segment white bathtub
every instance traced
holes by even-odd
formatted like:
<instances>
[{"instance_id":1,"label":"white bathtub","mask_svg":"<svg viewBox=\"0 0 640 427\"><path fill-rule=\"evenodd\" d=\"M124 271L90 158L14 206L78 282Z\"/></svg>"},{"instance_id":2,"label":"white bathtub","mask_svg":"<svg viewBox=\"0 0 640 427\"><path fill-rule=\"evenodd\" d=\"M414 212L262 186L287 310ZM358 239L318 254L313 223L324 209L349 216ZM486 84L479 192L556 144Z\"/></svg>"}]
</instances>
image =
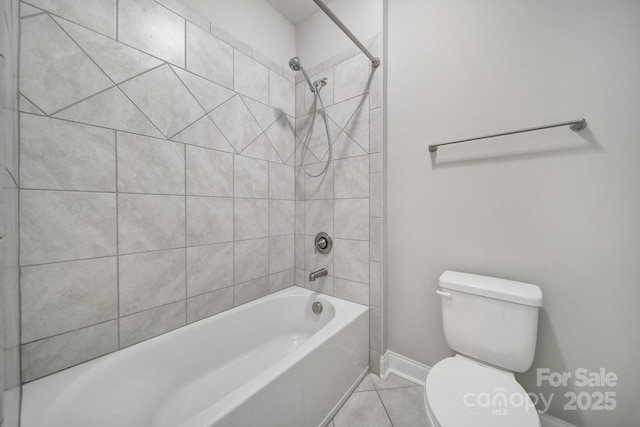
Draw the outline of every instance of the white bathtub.
<instances>
[{"instance_id":1,"label":"white bathtub","mask_svg":"<svg viewBox=\"0 0 640 427\"><path fill-rule=\"evenodd\" d=\"M368 368L368 308L363 306L296 287L292 287L125 349L26 384L23 391L22 426L89 427L202 426L261 426L314 426L325 425ZM312 313L311 304L316 301L322 302L324 309L320 316Z\"/></svg>"}]
</instances>

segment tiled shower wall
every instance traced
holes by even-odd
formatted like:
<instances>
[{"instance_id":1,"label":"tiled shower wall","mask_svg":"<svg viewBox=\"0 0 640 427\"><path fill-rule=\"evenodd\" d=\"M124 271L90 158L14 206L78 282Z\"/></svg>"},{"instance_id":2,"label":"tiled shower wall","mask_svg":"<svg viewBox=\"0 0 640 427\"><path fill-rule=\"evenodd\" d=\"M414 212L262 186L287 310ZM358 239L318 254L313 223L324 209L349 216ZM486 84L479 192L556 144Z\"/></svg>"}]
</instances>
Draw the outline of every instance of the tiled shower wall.
<instances>
[{"instance_id":1,"label":"tiled shower wall","mask_svg":"<svg viewBox=\"0 0 640 427\"><path fill-rule=\"evenodd\" d=\"M0 0L0 181L0 351L0 421L0 425L7 427L17 426L19 409L20 389L19 330L20 325L19 310L18 231L18 112L18 2L13 0Z\"/></svg>"},{"instance_id":2,"label":"tiled shower wall","mask_svg":"<svg viewBox=\"0 0 640 427\"><path fill-rule=\"evenodd\" d=\"M20 224L22 381L29 381L133 344L294 284L294 149L295 86L292 73L263 59L260 54L169 0L33 0L21 4L20 147Z\"/></svg>"},{"instance_id":3,"label":"tiled shower wall","mask_svg":"<svg viewBox=\"0 0 640 427\"><path fill-rule=\"evenodd\" d=\"M308 70L312 81L326 77L329 83L320 91L326 110L332 144L332 158L326 174L316 178L306 175L300 167L296 167L296 284L324 293L370 306L370 369L379 374L381 343L381 285L382 193L381 68L374 69L366 56L352 48ZM304 162L312 174L320 172L328 159L325 125L322 116L318 114ZM296 87L296 124L298 140L304 137L309 125L313 109L313 95L299 75ZM314 236L323 230L333 237L334 248L328 255L314 252ZM326 267L330 275L310 283L308 276L310 272ZM379 36L365 43L375 56L379 55ZM300 165L302 154L300 144L296 156L296 165Z\"/></svg>"}]
</instances>

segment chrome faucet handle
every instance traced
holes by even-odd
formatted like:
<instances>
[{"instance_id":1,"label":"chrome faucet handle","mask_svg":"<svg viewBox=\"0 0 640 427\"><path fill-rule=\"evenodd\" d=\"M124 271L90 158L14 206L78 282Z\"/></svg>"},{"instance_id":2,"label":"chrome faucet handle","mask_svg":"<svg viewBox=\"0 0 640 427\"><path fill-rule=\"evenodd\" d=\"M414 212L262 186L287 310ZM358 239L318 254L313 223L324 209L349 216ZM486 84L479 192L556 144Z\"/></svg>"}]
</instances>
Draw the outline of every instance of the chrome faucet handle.
<instances>
[{"instance_id":1,"label":"chrome faucet handle","mask_svg":"<svg viewBox=\"0 0 640 427\"><path fill-rule=\"evenodd\" d=\"M325 232L321 232L316 235L314 242L314 248L316 253L326 254L330 252L332 248L332 240L330 236Z\"/></svg>"}]
</instances>

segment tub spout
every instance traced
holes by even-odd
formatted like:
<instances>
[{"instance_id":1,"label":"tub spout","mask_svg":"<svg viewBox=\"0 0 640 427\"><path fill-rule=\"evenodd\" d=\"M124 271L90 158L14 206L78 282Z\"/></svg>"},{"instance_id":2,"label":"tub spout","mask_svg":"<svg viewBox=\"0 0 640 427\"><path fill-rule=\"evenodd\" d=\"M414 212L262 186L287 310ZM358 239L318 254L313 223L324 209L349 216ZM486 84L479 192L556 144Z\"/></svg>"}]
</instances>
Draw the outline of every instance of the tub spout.
<instances>
[{"instance_id":1,"label":"tub spout","mask_svg":"<svg viewBox=\"0 0 640 427\"><path fill-rule=\"evenodd\" d=\"M328 276L328 271L324 268L321 269L313 272L312 271L309 275L309 281L314 281L318 278Z\"/></svg>"}]
</instances>

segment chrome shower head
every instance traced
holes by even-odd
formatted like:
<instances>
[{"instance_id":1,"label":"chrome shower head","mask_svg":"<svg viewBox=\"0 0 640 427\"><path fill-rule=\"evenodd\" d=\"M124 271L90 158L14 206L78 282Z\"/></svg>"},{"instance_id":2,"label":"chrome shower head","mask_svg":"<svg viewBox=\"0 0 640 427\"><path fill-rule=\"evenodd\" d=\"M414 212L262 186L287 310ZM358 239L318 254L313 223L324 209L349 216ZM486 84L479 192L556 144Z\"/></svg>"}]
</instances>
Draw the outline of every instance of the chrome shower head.
<instances>
[{"instance_id":1,"label":"chrome shower head","mask_svg":"<svg viewBox=\"0 0 640 427\"><path fill-rule=\"evenodd\" d=\"M311 82L305 70L300 61L299 57L294 57L289 60L289 64L290 68L294 71L301 71L310 88L311 92L315 93L317 91L313 84Z\"/></svg>"},{"instance_id":2,"label":"chrome shower head","mask_svg":"<svg viewBox=\"0 0 640 427\"><path fill-rule=\"evenodd\" d=\"M289 60L289 64L290 68L294 71L300 71L301 67L302 68L300 60L298 57L294 57Z\"/></svg>"}]
</instances>

